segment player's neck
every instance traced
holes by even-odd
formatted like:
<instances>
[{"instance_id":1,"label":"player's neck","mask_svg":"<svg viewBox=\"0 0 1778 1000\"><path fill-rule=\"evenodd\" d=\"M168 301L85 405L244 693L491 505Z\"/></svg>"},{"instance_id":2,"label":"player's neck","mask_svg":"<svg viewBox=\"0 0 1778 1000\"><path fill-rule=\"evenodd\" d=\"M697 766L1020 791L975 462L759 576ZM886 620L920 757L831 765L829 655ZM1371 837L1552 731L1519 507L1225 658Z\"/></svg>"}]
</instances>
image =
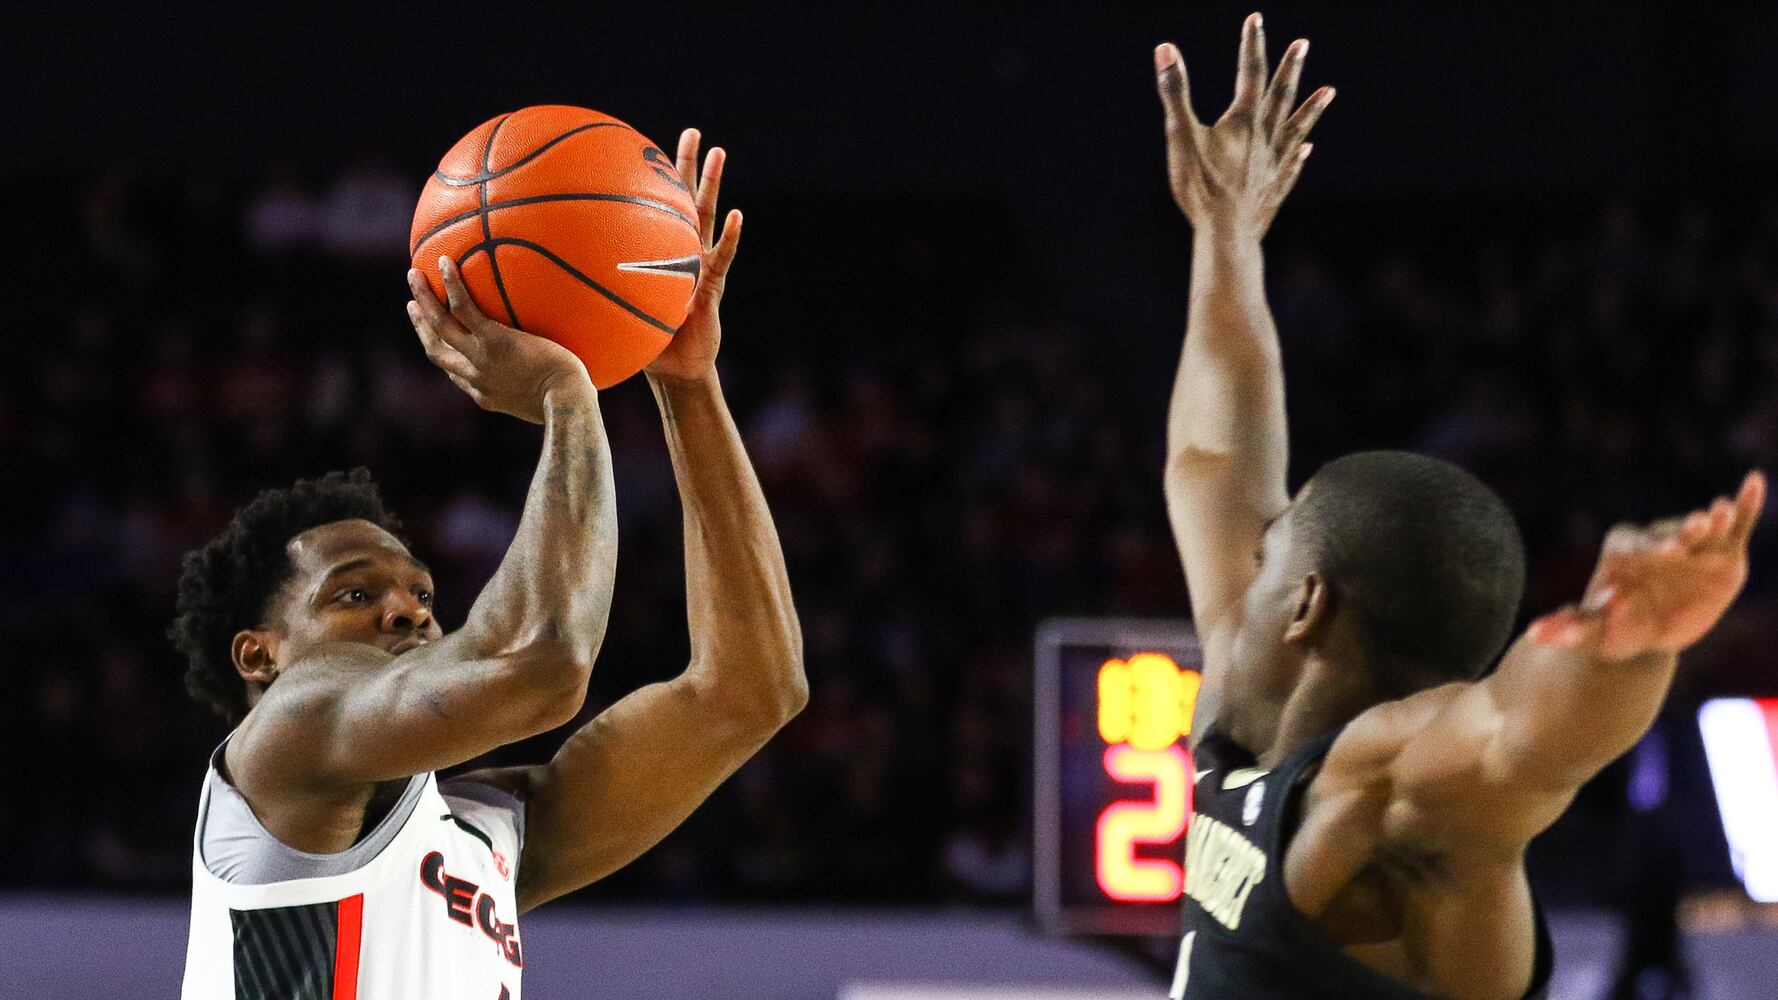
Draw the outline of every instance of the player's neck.
<instances>
[{"instance_id":1,"label":"player's neck","mask_svg":"<svg viewBox=\"0 0 1778 1000\"><path fill-rule=\"evenodd\" d=\"M1276 766L1297 750L1330 731L1346 724L1376 701L1374 693L1360 672L1347 665L1335 664L1312 653L1305 661L1296 683L1270 714L1269 724L1253 727L1252 742L1243 739L1242 743L1257 759L1259 766L1269 769Z\"/></svg>"}]
</instances>

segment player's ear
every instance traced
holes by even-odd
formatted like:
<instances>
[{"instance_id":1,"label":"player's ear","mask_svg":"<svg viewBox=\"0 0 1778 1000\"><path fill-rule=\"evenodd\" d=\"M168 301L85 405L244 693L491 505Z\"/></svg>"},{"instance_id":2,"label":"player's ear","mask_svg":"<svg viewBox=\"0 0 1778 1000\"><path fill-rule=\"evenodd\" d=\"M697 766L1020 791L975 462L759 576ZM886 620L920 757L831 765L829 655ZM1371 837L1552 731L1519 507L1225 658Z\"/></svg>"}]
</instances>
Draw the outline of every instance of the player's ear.
<instances>
[{"instance_id":1,"label":"player's ear","mask_svg":"<svg viewBox=\"0 0 1778 1000\"><path fill-rule=\"evenodd\" d=\"M1309 573L1298 584L1293 592L1294 608L1292 617L1285 633L1285 639L1288 643L1301 641L1313 635L1326 621L1329 611L1329 590L1325 580L1317 573Z\"/></svg>"},{"instance_id":2,"label":"player's ear","mask_svg":"<svg viewBox=\"0 0 1778 1000\"><path fill-rule=\"evenodd\" d=\"M278 674L277 657L280 636L275 632L268 630L244 630L236 634L231 644L231 659L239 675L246 681L269 685Z\"/></svg>"}]
</instances>

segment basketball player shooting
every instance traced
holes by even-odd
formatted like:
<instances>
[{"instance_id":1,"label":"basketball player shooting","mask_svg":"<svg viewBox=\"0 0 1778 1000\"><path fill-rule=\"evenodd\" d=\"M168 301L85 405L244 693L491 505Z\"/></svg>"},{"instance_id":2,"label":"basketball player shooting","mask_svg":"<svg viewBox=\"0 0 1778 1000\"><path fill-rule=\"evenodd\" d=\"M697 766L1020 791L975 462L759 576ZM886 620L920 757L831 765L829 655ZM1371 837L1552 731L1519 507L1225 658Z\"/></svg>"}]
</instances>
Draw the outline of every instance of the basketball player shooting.
<instances>
[{"instance_id":1,"label":"basketball player shooting","mask_svg":"<svg viewBox=\"0 0 1778 1000\"><path fill-rule=\"evenodd\" d=\"M1501 500L1460 468L1399 451L1356 453L1322 466L1292 498L1286 490L1287 438L1280 347L1263 292L1261 239L1311 151L1306 136L1334 95L1325 87L1295 108L1307 41L1293 42L1270 78L1260 15L1244 24L1234 102L1212 126L1195 119L1179 49L1168 43L1155 50L1172 194L1194 229L1189 322L1168 419L1165 494L1206 662L1194 731L1194 813L1187 842L1184 934L1171 993L1175 1000L1345 998L1507 1000L1543 994L1551 969L1550 939L1524 870L1526 844L1561 815L1584 782L1633 745L1652 723L1674 677L1677 654L1706 636L1739 592L1747 572L1746 548L1766 495L1763 476L1749 473L1736 495L1671 521L1611 529L1591 580L1575 603L1541 616L1504 653L1523 593L1524 557L1516 524Z\"/></svg>"},{"instance_id":2,"label":"basketball player shooting","mask_svg":"<svg viewBox=\"0 0 1778 1000\"><path fill-rule=\"evenodd\" d=\"M224 534L187 556L172 636L189 659L188 686L236 727L210 760L195 839L185 998L449 998L517 1000L524 957L516 915L618 870L668 833L806 703L800 634L776 532L716 378L720 300L740 235L740 213L731 212L717 235L715 212L725 154L712 148L698 179L698 133L680 139L677 168L692 188L705 252L689 315L647 373L661 413L683 505L691 663L676 679L637 689L572 734L547 764L479 771L441 782L433 773L566 723L579 713L610 610L617 539L611 464L595 388L579 359L557 344L492 322L474 306L455 267L445 263L446 305L411 271L409 315L430 359L483 408L544 425L543 448L514 541L460 628L446 634L432 611L434 579L405 546L366 473L338 474L265 493L238 513Z\"/></svg>"}]
</instances>

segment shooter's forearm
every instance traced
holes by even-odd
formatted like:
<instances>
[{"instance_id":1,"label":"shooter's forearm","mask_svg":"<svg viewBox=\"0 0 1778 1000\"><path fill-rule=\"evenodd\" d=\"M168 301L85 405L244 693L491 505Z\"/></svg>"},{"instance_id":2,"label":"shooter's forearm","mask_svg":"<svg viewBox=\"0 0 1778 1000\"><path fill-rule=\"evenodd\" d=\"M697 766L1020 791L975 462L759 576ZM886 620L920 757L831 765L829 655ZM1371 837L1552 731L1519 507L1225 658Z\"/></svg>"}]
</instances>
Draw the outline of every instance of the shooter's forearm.
<instances>
[{"instance_id":1,"label":"shooter's forearm","mask_svg":"<svg viewBox=\"0 0 1778 1000\"><path fill-rule=\"evenodd\" d=\"M612 468L596 392L589 383L574 382L550 391L545 400L544 443L515 538L498 569L479 596L464 626L489 656L542 646L554 647L580 670L589 670L604 637L611 601L617 542L617 529Z\"/></svg>"},{"instance_id":2,"label":"shooter's forearm","mask_svg":"<svg viewBox=\"0 0 1778 1000\"><path fill-rule=\"evenodd\" d=\"M688 611L692 656L689 672L723 701L775 728L794 715L807 700L801 633L779 541L763 494L716 379L686 380L650 379L661 412L683 507Z\"/></svg>"}]
</instances>

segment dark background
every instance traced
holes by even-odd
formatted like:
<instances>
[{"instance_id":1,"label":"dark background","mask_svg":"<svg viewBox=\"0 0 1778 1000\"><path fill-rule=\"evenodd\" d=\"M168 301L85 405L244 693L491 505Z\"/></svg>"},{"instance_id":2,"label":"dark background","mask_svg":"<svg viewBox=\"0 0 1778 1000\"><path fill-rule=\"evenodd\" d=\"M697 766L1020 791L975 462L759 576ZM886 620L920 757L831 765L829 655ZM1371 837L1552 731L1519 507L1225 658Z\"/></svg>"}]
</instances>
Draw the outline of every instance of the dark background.
<instances>
[{"instance_id":1,"label":"dark background","mask_svg":"<svg viewBox=\"0 0 1778 1000\"><path fill-rule=\"evenodd\" d=\"M1242 5L1229 3L1075 5L585 4L516 12L499 5L246 6L181 14L179 4L15 12L0 48L13 109L0 162L23 176L58 176L120 161L167 170L254 172L281 160L323 169L375 153L417 179L469 125L526 103L579 103L619 115L662 143L693 123L736 155L731 192L739 205L779 191L921 199L961 191L1001 204L1019 220L1018 244L1041 250L1071 306L1127 324L1183 288L1158 279L1181 261L1154 242L1182 232L1163 202L1148 50L1160 38L1181 44L1206 116L1226 102ZM1535 212L1557 198L1688 187L1726 195L1778 159L1772 108L1778 5L1752 3L1281 4L1268 11L1274 56L1294 36L1315 41L1306 83L1336 82L1343 96L1316 134L1320 155L1295 200L1351 199L1365 211L1335 229L1351 242L1451 203ZM858 218L844 250L868 254L871 225Z\"/></svg>"},{"instance_id":2,"label":"dark background","mask_svg":"<svg viewBox=\"0 0 1778 1000\"><path fill-rule=\"evenodd\" d=\"M1159 500L1160 430L1185 311L1189 234L1167 197L1149 51L1163 38L1182 45L1203 117L1227 102L1242 5L1159 6L581 5L569 10L456 7L10 8L0 19L7 331L0 346L0 728L19 786L0 803L0 836L19 884L181 893L202 760L224 729L182 698L180 664L163 638L180 551L209 537L254 490L360 462L373 469L440 581L447 623L466 606L508 537L538 443L528 428L477 412L426 365L402 316L404 213L439 154L481 120L528 103L581 103L622 117L665 145L688 124L731 152L725 200L748 211L748 231L725 305L724 377L782 531L807 635L813 705L682 830L590 898L1018 902L1028 890L1029 642L1036 621L1055 614L1183 615L1186 598ZM1464 462L1520 512L1534 563L1527 608L1540 611L1575 594L1609 522L1676 512L1731 488L1747 466L1778 460L1778 5L1339 4L1268 6L1272 55L1298 35L1314 39L1303 89L1334 82L1341 93L1315 134L1316 153L1266 245L1290 380L1296 482L1330 456L1364 447L1413 447ZM1690 712L1705 695L1774 692L1774 531L1766 528L1743 609L1689 663L1657 747L1634 758L1672 794L1629 807L1630 763L1610 770L1539 849L1539 881L1555 900L1611 902L1657 868L1704 887L1729 879ZM629 384L608 395L624 529L619 596L589 711L684 663L677 507L647 392ZM501 755L536 760L553 739Z\"/></svg>"}]
</instances>

